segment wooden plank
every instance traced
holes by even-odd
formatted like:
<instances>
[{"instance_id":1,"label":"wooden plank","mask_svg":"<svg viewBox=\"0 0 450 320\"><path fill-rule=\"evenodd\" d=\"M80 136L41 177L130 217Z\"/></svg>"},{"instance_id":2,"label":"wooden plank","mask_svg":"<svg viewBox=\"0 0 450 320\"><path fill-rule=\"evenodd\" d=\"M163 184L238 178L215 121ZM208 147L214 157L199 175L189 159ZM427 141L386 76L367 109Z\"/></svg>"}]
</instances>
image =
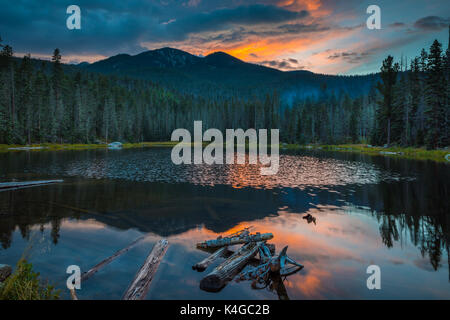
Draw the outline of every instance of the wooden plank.
<instances>
[{"instance_id":1,"label":"wooden plank","mask_svg":"<svg viewBox=\"0 0 450 320\"><path fill-rule=\"evenodd\" d=\"M14 182L10 182L0 183L0 190L5 190L22 188L36 186L45 185L55 183L60 183L64 181L62 180L43 180L39 181L30 181Z\"/></svg>"},{"instance_id":2,"label":"wooden plank","mask_svg":"<svg viewBox=\"0 0 450 320\"><path fill-rule=\"evenodd\" d=\"M212 240L208 240L197 244L197 248L216 248L224 246L229 246L237 244L245 244L251 242L256 242L265 241L269 240L273 238L273 234L271 233L259 234L261 233L255 233L257 234L252 234L244 236L229 237L219 238Z\"/></svg>"},{"instance_id":3,"label":"wooden plank","mask_svg":"<svg viewBox=\"0 0 450 320\"><path fill-rule=\"evenodd\" d=\"M144 239L145 239L145 236L142 236L131 243L126 247L118 251L111 256L105 259L83 274L81 278L81 281L85 281L89 278L99 270L110 263L117 258L123 254L127 252L138 243Z\"/></svg>"},{"instance_id":4,"label":"wooden plank","mask_svg":"<svg viewBox=\"0 0 450 320\"><path fill-rule=\"evenodd\" d=\"M211 264L217 259L226 255L228 249L227 245L217 250L212 254L200 262L196 264L192 267L193 269L198 271L201 272L207 269L207 267Z\"/></svg>"},{"instance_id":5,"label":"wooden plank","mask_svg":"<svg viewBox=\"0 0 450 320\"><path fill-rule=\"evenodd\" d=\"M150 253L143 265L138 272L123 296L123 300L144 300L148 291L152 280L157 271L158 267L164 256L168 248L168 242L165 238L157 242Z\"/></svg>"},{"instance_id":6,"label":"wooden plank","mask_svg":"<svg viewBox=\"0 0 450 320\"><path fill-rule=\"evenodd\" d=\"M249 260L255 256L263 242L249 242L243 246L230 257L218 266L209 274L201 280L200 285L200 289L210 292L218 292L225 286L227 281L232 280L237 273L249 262Z\"/></svg>"}]
</instances>

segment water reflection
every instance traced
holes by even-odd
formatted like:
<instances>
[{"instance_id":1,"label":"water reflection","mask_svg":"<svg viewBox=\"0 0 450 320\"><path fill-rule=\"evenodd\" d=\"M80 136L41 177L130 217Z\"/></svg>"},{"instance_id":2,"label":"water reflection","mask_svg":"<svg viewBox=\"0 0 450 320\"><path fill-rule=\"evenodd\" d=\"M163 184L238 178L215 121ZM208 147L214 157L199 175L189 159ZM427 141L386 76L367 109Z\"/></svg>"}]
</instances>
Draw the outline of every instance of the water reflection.
<instances>
[{"instance_id":1,"label":"water reflection","mask_svg":"<svg viewBox=\"0 0 450 320\"><path fill-rule=\"evenodd\" d=\"M262 179L256 166L238 166L219 169L208 166L195 166L191 169L173 168L166 158L167 150L146 149L135 152L128 150L112 153L101 151L0 154L3 179L17 178L24 179L64 177L65 183L0 193L0 262L15 264L29 242L38 243L33 250L40 250L34 259L43 275L58 276L62 287L66 274L52 264L73 264L74 259L84 268L88 268L133 240L143 233L151 235L150 240L94 278L83 293L83 298L119 298L156 239L164 235L172 243L155 287L148 298L238 298L278 298L276 290L251 290L250 285L231 283L217 296L202 292L197 288L202 275L191 272L190 266L204 258L206 254L195 249L196 242L251 225L258 231L275 233L274 241L278 250L289 244L289 256L305 265L305 269L283 282L290 298L449 298L449 239L448 166L429 162L419 162L345 154L288 154L283 156L279 175ZM378 264L383 269L383 292L375 293L367 290L365 268L370 264ZM311 224L302 217L309 214L317 220ZM111 275L117 278L117 283L109 284ZM108 291L102 295L95 288Z\"/></svg>"},{"instance_id":2,"label":"water reflection","mask_svg":"<svg viewBox=\"0 0 450 320\"><path fill-rule=\"evenodd\" d=\"M109 152L102 150L88 151L80 153L68 152L59 157L42 153L33 156L37 158L46 158L46 161L26 161L25 169L17 167L18 171L30 172L53 176L58 175L102 179L120 179L141 182L189 183L203 186L230 185L237 188L248 187L265 189L282 188L298 188L328 186L339 186L351 184L370 184L402 180L414 179L414 177L398 175L398 173L383 169L371 163L305 155L281 154L280 159L280 169L276 175L264 176L260 175L260 165L174 165L170 160L170 148L161 149L138 149Z\"/></svg>"}]
</instances>

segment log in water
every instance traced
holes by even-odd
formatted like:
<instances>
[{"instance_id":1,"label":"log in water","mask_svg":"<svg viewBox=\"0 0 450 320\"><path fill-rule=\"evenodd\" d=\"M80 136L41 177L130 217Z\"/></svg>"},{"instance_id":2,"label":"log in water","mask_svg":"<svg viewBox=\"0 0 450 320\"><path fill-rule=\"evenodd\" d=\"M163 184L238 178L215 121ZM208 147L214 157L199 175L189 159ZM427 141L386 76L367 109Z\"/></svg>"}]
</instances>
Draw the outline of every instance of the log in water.
<instances>
[{"instance_id":1,"label":"log in water","mask_svg":"<svg viewBox=\"0 0 450 320\"><path fill-rule=\"evenodd\" d=\"M217 292L221 290L225 285L227 281L232 280L235 275L247 264L249 260L255 256L263 242L251 242L244 245L229 258L222 263L218 266L209 274L201 280L200 285L200 289L210 292Z\"/></svg>"},{"instance_id":2,"label":"log in water","mask_svg":"<svg viewBox=\"0 0 450 320\"><path fill-rule=\"evenodd\" d=\"M204 271L205 269L217 259L221 257L225 256L228 251L228 247L224 246L216 251L212 254L200 262L194 265L192 268L200 272Z\"/></svg>"},{"instance_id":3,"label":"log in water","mask_svg":"<svg viewBox=\"0 0 450 320\"><path fill-rule=\"evenodd\" d=\"M111 256L105 259L83 274L81 278L81 281L87 280L89 278L98 271L98 270L107 265L120 256L128 251L138 243L144 239L145 239L145 236L142 236L134 241L125 248L122 249L118 251Z\"/></svg>"},{"instance_id":4,"label":"log in water","mask_svg":"<svg viewBox=\"0 0 450 320\"><path fill-rule=\"evenodd\" d=\"M15 189L28 187L37 186L63 182L63 180L43 180L39 181L30 181L14 182L10 182L0 183L0 191L12 189Z\"/></svg>"},{"instance_id":5,"label":"log in water","mask_svg":"<svg viewBox=\"0 0 450 320\"><path fill-rule=\"evenodd\" d=\"M253 234L244 236L228 237L220 238L212 240L208 240L197 244L197 248L215 248L232 245L239 244L243 244L251 242L257 242L269 240L273 238L273 234L271 233L260 234L260 233Z\"/></svg>"},{"instance_id":6,"label":"log in water","mask_svg":"<svg viewBox=\"0 0 450 320\"><path fill-rule=\"evenodd\" d=\"M150 284L156 273L159 265L163 258L168 248L168 242L165 238L156 243L143 265L138 272L129 287L126 291L123 297L123 300L144 300L149 289Z\"/></svg>"}]
</instances>

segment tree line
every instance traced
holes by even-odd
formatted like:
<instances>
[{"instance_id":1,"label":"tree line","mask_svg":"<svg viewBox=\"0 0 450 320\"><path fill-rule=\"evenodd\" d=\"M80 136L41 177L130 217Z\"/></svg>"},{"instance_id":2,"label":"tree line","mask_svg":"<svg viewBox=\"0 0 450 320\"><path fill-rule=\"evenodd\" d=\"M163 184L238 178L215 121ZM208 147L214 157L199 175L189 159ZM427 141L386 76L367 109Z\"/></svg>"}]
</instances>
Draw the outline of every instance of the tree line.
<instances>
[{"instance_id":1,"label":"tree line","mask_svg":"<svg viewBox=\"0 0 450 320\"><path fill-rule=\"evenodd\" d=\"M93 143L117 141L137 142L170 140L171 132L178 127L192 130L194 120L202 120L204 128L217 128L221 130L228 128L279 128L281 141L289 143L370 143L376 145L426 146L431 149L449 146L449 64L450 51L442 52L442 45L436 39L428 51L424 50L408 64L402 59L398 64L391 55L383 61L380 71L380 81L373 84L369 93L354 97L343 91L336 92L328 89L324 82L318 95L297 99L291 104L284 103L278 93L244 96L201 95L169 89L149 80L132 79L126 76L108 75L84 71L80 69L68 70L61 62L61 54L58 48L54 50L51 61L36 61L27 55L20 59L14 58L12 47L0 43L0 143L7 144L58 143Z\"/></svg>"},{"instance_id":2,"label":"tree line","mask_svg":"<svg viewBox=\"0 0 450 320\"><path fill-rule=\"evenodd\" d=\"M411 60L409 66L403 57L400 63L395 62L393 57L389 56L383 61L380 73L381 80L374 84L368 94L353 98L344 92L338 95L326 91L326 85L323 85L320 96L316 99L306 99L295 102L294 108L285 110L284 123L281 127L285 128L283 140L293 143L360 143L370 143L376 145L423 146L432 149L448 146L450 141L449 131L450 63L450 49L443 53L441 44L435 39L428 52L422 48L421 55Z\"/></svg>"}]
</instances>

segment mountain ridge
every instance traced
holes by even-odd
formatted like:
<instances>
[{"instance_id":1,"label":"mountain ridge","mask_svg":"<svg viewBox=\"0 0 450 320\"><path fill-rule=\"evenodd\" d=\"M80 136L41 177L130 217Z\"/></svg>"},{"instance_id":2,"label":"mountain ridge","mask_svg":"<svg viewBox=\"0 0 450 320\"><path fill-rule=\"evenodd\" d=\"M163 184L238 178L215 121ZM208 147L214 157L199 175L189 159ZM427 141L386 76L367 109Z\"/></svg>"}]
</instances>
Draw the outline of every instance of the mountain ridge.
<instances>
[{"instance_id":1,"label":"mountain ridge","mask_svg":"<svg viewBox=\"0 0 450 320\"><path fill-rule=\"evenodd\" d=\"M379 74L359 75L350 76L317 74L307 70L301 70L285 71L257 64L246 62L222 51L214 52L202 57L176 48L164 47L157 49L145 51L135 55L121 53L90 64L84 63L70 66L78 70L132 78L148 80L181 92L203 95L224 95L228 94L257 95L275 91L283 95L304 98L310 96L318 96L325 86L329 92L339 93L344 92L354 97L368 92L373 85L379 78Z\"/></svg>"}]
</instances>

